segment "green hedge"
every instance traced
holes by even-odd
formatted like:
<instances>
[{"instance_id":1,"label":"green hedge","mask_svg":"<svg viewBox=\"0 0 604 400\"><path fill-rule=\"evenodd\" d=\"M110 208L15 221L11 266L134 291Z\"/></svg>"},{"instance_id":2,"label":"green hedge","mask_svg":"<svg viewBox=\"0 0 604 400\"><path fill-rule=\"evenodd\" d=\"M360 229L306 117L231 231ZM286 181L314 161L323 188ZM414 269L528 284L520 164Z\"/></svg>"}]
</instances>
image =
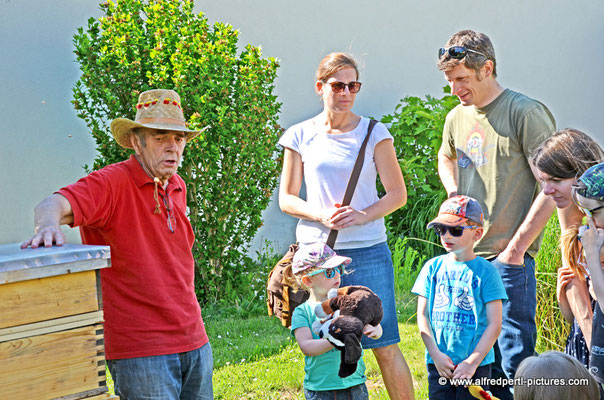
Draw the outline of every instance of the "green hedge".
<instances>
[{"instance_id":1,"label":"green hedge","mask_svg":"<svg viewBox=\"0 0 604 400\"><path fill-rule=\"evenodd\" d=\"M193 141L187 145L179 173L187 184L189 215L196 238L193 251L197 270L196 288L199 300L205 303L219 300L236 301L240 292L249 292L253 277L245 272L251 261L246 254L250 242L262 224L261 213L266 208L277 185L280 166L276 143L282 132L278 122L278 114L281 106L273 92L278 66L276 59L262 57L260 48L247 45L240 51L238 47L238 32L229 25L218 22L211 27L203 13L194 14L192 1L170 0L121 0L117 2L109 1L101 5L103 16L98 19L89 18L87 28L79 28L73 39L76 58L82 73L73 90L73 103L79 117L85 121L96 142L97 156L92 167L96 169L126 159L131 152L118 146L110 134L109 122L118 117L135 118L135 105L139 92L154 88L175 89L181 97L183 112L192 130L211 125L202 138Z\"/></svg>"}]
</instances>

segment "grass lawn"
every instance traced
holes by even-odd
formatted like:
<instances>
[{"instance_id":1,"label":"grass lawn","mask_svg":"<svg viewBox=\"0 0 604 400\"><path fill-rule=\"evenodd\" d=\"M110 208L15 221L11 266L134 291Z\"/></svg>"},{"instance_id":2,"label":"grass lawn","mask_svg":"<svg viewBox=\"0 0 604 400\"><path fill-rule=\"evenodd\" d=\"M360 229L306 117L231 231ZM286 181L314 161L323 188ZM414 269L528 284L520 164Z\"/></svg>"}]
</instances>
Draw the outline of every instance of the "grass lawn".
<instances>
[{"instance_id":1,"label":"grass lawn","mask_svg":"<svg viewBox=\"0 0 604 400\"><path fill-rule=\"evenodd\" d=\"M244 318L237 316L225 317L224 313L208 310L203 314L214 357L214 395L216 399L276 399L304 399L302 384L304 376L304 357L295 340L276 318L270 318L264 315L255 315ZM399 325L401 340L399 345L412 372L416 399L427 399L427 379L424 361L424 347L418 332L415 320L415 300L411 294L398 300ZM376 360L371 351L364 351L364 358L367 368L366 372L368 379L367 384L371 399L388 399ZM113 383L107 370L107 383L113 394Z\"/></svg>"},{"instance_id":2,"label":"grass lawn","mask_svg":"<svg viewBox=\"0 0 604 400\"><path fill-rule=\"evenodd\" d=\"M261 300L256 298L243 306L235 305L227 309L216 307L204 307L203 314L214 355L214 393L216 399L303 399L304 358L295 341L277 319L266 316L265 306ZM563 320L557 306L555 295L556 270L559 264L558 235L557 222L553 216L546 230L545 240L536 263L539 267L537 320L538 332L537 351L541 352L550 349L561 349L567 334L568 326ZM397 308L401 341L399 345L412 372L416 399L427 399L427 375L424 362L424 346L417 329L415 317L416 303L415 298L406 287L413 283L417 271L403 270L396 271L397 277L405 276L408 282L397 286ZM365 351L364 358L367 368L368 386L371 399L388 399L376 361L371 351ZM108 375L108 385L113 394L113 383Z\"/></svg>"},{"instance_id":3,"label":"grass lawn","mask_svg":"<svg viewBox=\"0 0 604 400\"><path fill-rule=\"evenodd\" d=\"M216 399L303 399L304 357L288 330L282 327L277 319L264 316L255 316L244 319L216 317L209 316L206 320L206 326L214 352L214 393ZM399 326L401 337L400 347L410 367L414 380L416 399L427 399L427 379L424 361L424 347L418 332L414 317L415 303L413 297L409 296L399 301ZM365 351L364 357L367 367L368 386L371 399L388 399L376 361L371 351Z\"/></svg>"},{"instance_id":4,"label":"grass lawn","mask_svg":"<svg viewBox=\"0 0 604 400\"><path fill-rule=\"evenodd\" d=\"M302 384L304 376L304 358L296 343L283 328L264 317L256 317L251 319L228 322L241 327L234 333L230 331L228 336L222 335L220 339L214 329L209 329L215 358L214 381L215 399L303 399ZM399 323L402 341L399 345L408 362L414 378L416 398L421 399L427 398L427 381L424 362L424 348L414 323ZM371 351L365 351L364 358L367 365L368 386L371 399L388 399L376 361ZM270 346L264 343L260 346L252 341L256 334L260 336L266 334L273 336ZM242 356L247 348L251 355L247 358ZM244 334L243 329L248 329L249 334Z\"/></svg>"}]
</instances>

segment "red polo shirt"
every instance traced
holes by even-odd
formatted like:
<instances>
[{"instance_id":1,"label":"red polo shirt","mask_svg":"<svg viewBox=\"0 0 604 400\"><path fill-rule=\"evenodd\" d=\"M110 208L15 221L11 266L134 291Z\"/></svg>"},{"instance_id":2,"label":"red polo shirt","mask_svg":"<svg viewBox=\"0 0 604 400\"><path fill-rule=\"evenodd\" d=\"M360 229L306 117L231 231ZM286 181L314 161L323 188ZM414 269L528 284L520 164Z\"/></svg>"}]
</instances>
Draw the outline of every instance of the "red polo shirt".
<instances>
[{"instance_id":1,"label":"red polo shirt","mask_svg":"<svg viewBox=\"0 0 604 400\"><path fill-rule=\"evenodd\" d=\"M79 226L83 244L110 245L112 267L101 270L101 276L105 325L105 350L107 359L116 359L168 354L190 351L199 348L208 342L199 305L194 290L194 260L192 254L194 234L186 213L186 190L184 182L177 174L171 177L165 190L160 185L159 189L161 214L155 214L154 182L144 171L133 155L129 160L110 165L83 178L73 184L60 189L58 193L66 197L73 209L74 221L73 226ZM165 202L171 210L172 233L168 224L168 213Z\"/></svg>"}]
</instances>

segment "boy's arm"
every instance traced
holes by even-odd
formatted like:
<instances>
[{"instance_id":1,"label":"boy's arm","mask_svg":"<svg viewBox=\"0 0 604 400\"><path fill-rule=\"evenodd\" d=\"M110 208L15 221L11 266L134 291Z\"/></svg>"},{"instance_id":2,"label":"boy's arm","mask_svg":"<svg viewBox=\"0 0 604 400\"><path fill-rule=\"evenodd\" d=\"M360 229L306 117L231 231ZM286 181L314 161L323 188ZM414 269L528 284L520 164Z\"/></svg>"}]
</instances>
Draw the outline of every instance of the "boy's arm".
<instances>
[{"instance_id":1,"label":"boy's arm","mask_svg":"<svg viewBox=\"0 0 604 400\"><path fill-rule=\"evenodd\" d=\"M294 334L301 350L305 356L317 356L325 353L335 347L326 339L313 339L311 330L306 326L305 326L295 329Z\"/></svg>"},{"instance_id":2,"label":"boy's arm","mask_svg":"<svg viewBox=\"0 0 604 400\"><path fill-rule=\"evenodd\" d=\"M449 379L453 377L453 373L454 365L450 357L440 351L433 337L428 314L428 298L421 296L418 296L417 316L417 321L421 337L430 356L434 362L439 375Z\"/></svg>"},{"instance_id":3,"label":"boy's arm","mask_svg":"<svg viewBox=\"0 0 604 400\"><path fill-rule=\"evenodd\" d=\"M486 303L487 327L481 337L474 350L465 360L458 364L453 374L453 378L462 379L471 379L474 375L476 370L486 355L493 346L501 331L502 319L502 300L495 300Z\"/></svg>"}]
</instances>

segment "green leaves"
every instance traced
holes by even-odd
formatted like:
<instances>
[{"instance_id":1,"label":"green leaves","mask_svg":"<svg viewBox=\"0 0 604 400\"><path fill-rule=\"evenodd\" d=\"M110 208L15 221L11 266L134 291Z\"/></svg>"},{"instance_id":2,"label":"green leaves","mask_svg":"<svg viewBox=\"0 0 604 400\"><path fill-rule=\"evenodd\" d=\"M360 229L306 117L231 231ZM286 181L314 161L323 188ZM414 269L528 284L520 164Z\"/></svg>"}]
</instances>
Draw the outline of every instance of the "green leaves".
<instances>
[{"instance_id":1,"label":"green leaves","mask_svg":"<svg viewBox=\"0 0 604 400\"><path fill-rule=\"evenodd\" d=\"M194 252L198 274L196 285L199 299L204 302L230 296L229 291L246 290L247 281L240 275L249 262L245 256L248 245L262 223L261 212L265 209L276 186L280 168L276 144L282 130L278 123L278 114L281 106L273 92L278 66L277 60L262 58L260 48L248 45L238 54L238 32L230 25L218 22L211 28L203 13L194 14L192 1L172 0L121 0L102 4L103 17L89 19L87 28L79 28L74 37L75 54L82 74L72 90L74 108L87 125L96 142L98 154L91 168L96 169L126 159L131 152L115 144L109 129L110 120L120 117L134 119L136 112L134 106L140 92L154 88L175 89L181 97L183 111L191 129L200 129L207 125L212 126L202 136L187 145L179 173L187 183L190 218L196 237Z\"/></svg>"},{"instance_id":2,"label":"green leaves","mask_svg":"<svg viewBox=\"0 0 604 400\"><path fill-rule=\"evenodd\" d=\"M437 154L442 142L442 135L446 114L459 103L456 96L446 95L440 99L427 95L425 99L411 96L405 97L395 108L394 112L383 117L381 122L390 124L389 129L394 138L394 144L407 187L408 193L407 205L385 218L393 246L399 238L407 237L430 241L437 240L432 232L425 229L427 222L437 214L440 203L445 199L446 195L439 179L437 168ZM437 253L438 247L421 241L407 243L421 249L422 254L432 255ZM448 86L442 89L447 93Z\"/></svg>"}]
</instances>

